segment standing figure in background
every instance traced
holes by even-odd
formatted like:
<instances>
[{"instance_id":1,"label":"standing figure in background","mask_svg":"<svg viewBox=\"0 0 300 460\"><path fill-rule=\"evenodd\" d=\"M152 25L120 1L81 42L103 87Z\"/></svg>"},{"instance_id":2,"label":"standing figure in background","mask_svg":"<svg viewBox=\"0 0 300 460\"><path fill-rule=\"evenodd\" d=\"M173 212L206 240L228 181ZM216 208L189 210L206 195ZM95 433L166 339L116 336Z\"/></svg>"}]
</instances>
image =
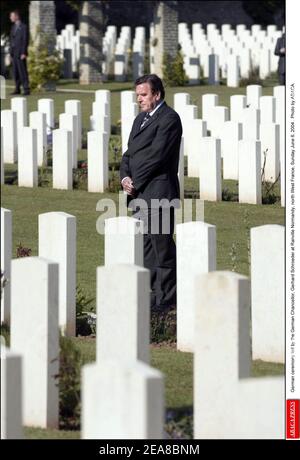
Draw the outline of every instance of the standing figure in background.
<instances>
[{"instance_id":1,"label":"standing figure in background","mask_svg":"<svg viewBox=\"0 0 300 460\"><path fill-rule=\"evenodd\" d=\"M10 36L10 55L12 59L13 71L13 75L15 82L15 91L11 94L21 94L20 87L23 85L24 95L30 95L29 82L27 68L27 64L26 60L27 58L28 40L29 42L28 33L28 29L26 25L22 22L20 18L20 14L18 10L15 10L10 12L10 20L13 24L11 29Z\"/></svg>"},{"instance_id":2,"label":"standing figure in background","mask_svg":"<svg viewBox=\"0 0 300 460\"><path fill-rule=\"evenodd\" d=\"M286 50L285 37L285 33L283 33L282 37L278 38L276 45L275 51L275 55L279 56L278 70L279 80L280 85L285 85L285 60Z\"/></svg>"}]
</instances>

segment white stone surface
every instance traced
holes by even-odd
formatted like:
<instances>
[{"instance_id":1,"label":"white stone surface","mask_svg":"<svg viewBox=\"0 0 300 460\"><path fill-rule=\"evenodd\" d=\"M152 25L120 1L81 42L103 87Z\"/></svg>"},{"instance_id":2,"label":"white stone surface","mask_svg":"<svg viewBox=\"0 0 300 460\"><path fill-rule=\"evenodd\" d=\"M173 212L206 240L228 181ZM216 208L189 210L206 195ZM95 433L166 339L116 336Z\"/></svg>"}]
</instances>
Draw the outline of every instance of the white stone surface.
<instances>
[{"instance_id":1,"label":"white stone surface","mask_svg":"<svg viewBox=\"0 0 300 460\"><path fill-rule=\"evenodd\" d=\"M209 137L202 137L200 144L200 156L199 169L200 191L200 199L211 201L218 201L222 200L222 189L221 166L221 146L220 139Z\"/></svg>"},{"instance_id":2,"label":"white stone surface","mask_svg":"<svg viewBox=\"0 0 300 460\"><path fill-rule=\"evenodd\" d=\"M210 129L210 119L209 119L211 112L210 108L213 107L217 106L219 102L219 96L216 94L207 93L202 96L202 119L206 121L207 123L207 129Z\"/></svg>"},{"instance_id":3,"label":"white stone surface","mask_svg":"<svg viewBox=\"0 0 300 460\"><path fill-rule=\"evenodd\" d=\"M190 103L190 94L188 93L175 93L174 95L173 104L174 110L179 114L183 106L191 104Z\"/></svg>"},{"instance_id":4,"label":"white stone surface","mask_svg":"<svg viewBox=\"0 0 300 460\"><path fill-rule=\"evenodd\" d=\"M67 113L72 114L76 116L77 126L77 133L76 146L77 150L82 148L82 116L81 101L79 100L68 100L66 101L65 102L65 113Z\"/></svg>"},{"instance_id":5,"label":"white stone surface","mask_svg":"<svg viewBox=\"0 0 300 460\"><path fill-rule=\"evenodd\" d=\"M29 127L36 129L37 133L37 162L38 166L43 166L46 162L46 147L47 143L46 122L46 114L41 112L36 111L34 112L30 112L29 117Z\"/></svg>"},{"instance_id":6,"label":"white stone surface","mask_svg":"<svg viewBox=\"0 0 300 460\"><path fill-rule=\"evenodd\" d=\"M100 364L88 364L83 367L82 378L82 439L163 439L164 412L164 378L161 372L141 362L137 361L127 365L122 362L107 361Z\"/></svg>"},{"instance_id":7,"label":"white stone surface","mask_svg":"<svg viewBox=\"0 0 300 460\"><path fill-rule=\"evenodd\" d=\"M103 132L93 131L87 132L87 144L88 166L88 191L90 192L103 193L108 186L109 182L108 148L108 134Z\"/></svg>"},{"instance_id":8,"label":"white stone surface","mask_svg":"<svg viewBox=\"0 0 300 460\"><path fill-rule=\"evenodd\" d=\"M65 129L57 129L53 131L53 164L52 168L53 174L53 188L60 189L64 189L71 190L73 186L72 165L73 161L72 150L72 133Z\"/></svg>"},{"instance_id":9,"label":"white stone surface","mask_svg":"<svg viewBox=\"0 0 300 460\"><path fill-rule=\"evenodd\" d=\"M72 135L71 149L72 151L72 166L73 168L77 168L77 161L78 149L77 144L78 146L78 120L77 116L69 113L64 113L59 115L59 129L64 129L70 131Z\"/></svg>"},{"instance_id":10,"label":"white stone surface","mask_svg":"<svg viewBox=\"0 0 300 460\"><path fill-rule=\"evenodd\" d=\"M22 139L18 146L18 185L25 187L36 187L38 184L38 176L37 153L37 130L33 128L29 127L22 127L19 132Z\"/></svg>"},{"instance_id":11,"label":"white stone surface","mask_svg":"<svg viewBox=\"0 0 300 460\"><path fill-rule=\"evenodd\" d=\"M247 102L246 96L240 95L234 95L230 97L230 119L231 121L240 122L242 117L243 111L246 108Z\"/></svg>"},{"instance_id":12,"label":"white stone surface","mask_svg":"<svg viewBox=\"0 0 300 460\"><path fill-rule=\"evenodd\" d=\"M50 134L53 128L54 129L55 128L54 113L54 100L49 98L38 99L38 111L46 114L47 132L47 134Z\"/></svg>"},{"instance_id":13,"label":"white stone surface","mask_svg":"<svg viewBox=\"0 0 300 460\"><path fill-rule=\"evenodd\" d=\"M18 146L22 141L23 143L22 136L22 128L26 126L28 126L28 118L27 101L26 97L12 97L11 100L11 110L17 113L17 140Z\"/></svg>"},{"instance_id":14,"label":"white stone surface","mask_svg":"<svg viewBox=\"0 0 300 460\"><path fill-rule=\"evenodd\" d=\"M280 170L280 157L279 153L280 143L280 125L273 123L264 123L260 125L261 154L261 163L262 169L264 166L264 174L265 180L274 183L278 177Z\"/></svg>"},{"instance_id":15,"label":"white stone surface","mask_svg":"<svg viewBox=\"0 0 300 460\"><path fill-rule=\"evenodd\" d=\"M144 266L143 255L143 229L144 227L143 222L135 218L127 216L120 216L111 218L105 219L105 265L118 264L134 264L142 267Z\"/></svg>"},{"instance_id":16,"label":"white stone surface","mask_svg":"<svg viewBox=\"0 0 300 460\"><path fill-rule=\"evenodd\" d=\"M248 141L243 140L239 142L239 203L260 204L262 203L261 178L261 145L260 141Z\"/></svg>"},{"instance_id":17,"label":"white stone surface","mask_svg":"<svg viewBox=\"0 0 300 460\"><path fill-rule=\"evenodd\" d=\"M211 134L211 136L216 137L220 137L224 127L224 123L229 120L229 110L227 107L223 106L215 106L217 107L212 107L207 109L208 111L208 117Z\"/></svg>"},{"instance_id":18,"label":"white stone surface","mask_svg":"<svg viewBox=\"0 0 300 460\"><path fill-rule=\"evenodd\" d=\"M285 290L285 230L284 226L278 225L265 225L251 228L251 284L252 324L252 358L270 362L279 362L283 363L285 359L285 300L284 296Z\"/></svg>"},{"instance_id":19,"label":"white stone surface","mask_svg":"<svg viewBox=\"0 0 300 460\"><path fill-rule=\"evenodd\" d=\"M97 268L97 347L96 352L97 362L101 362L107 359L117 360L123 363L138 360L149 363L150 356L149 343L150 321L150 272L142 267L132 264L114 264Z\"/></svg>"},{"instance_id":20,"label":"white stone surface","mask_svg":"<svg viewBox=\"0 0 300 460\"><path fill-rule=\"evenodd\" d=\"M188 177L199 177L200 148L201 139L207 136L207 122L200 119L194 119L189 122L186 129L186 135L188 143L187 149L188 163Z\"/></svg>"},{"instance_id":21,"label":"white stone surface","mask_svg":"<svg viewBox=\"0 0 300 460\"><path fill-rule=\"evenodd\" d=\"M1 440L6 439L23 439L22 414L22 359L21 355L15 353L1 344Z\"/></svg>"},{"instance_id":22,"label":"white stone surface","mask_svg":"<svg viewBox=\"0 0 300 460\"><path fill-rule=\"evenodd\" d=\"M216 270L216 227L201 221L196 221L177 224L176 229L177 265L177 349L183 351L194 352L194 332L195 310L195 288L194 290L195 277L197 274L206 273L210 271Z\"/></svg>"},{"instance_id":23,"label":"white stone surface","mask_svg":"<svg viewBox=\"0 0 300 460\"><path fill-rule=\"evenodd\" d=\"M250 378L250 366L251 362L250 345L250 284L248 279L244 276L230 272L219 272L197 275L195 285L197 299L196 302L194 372L194 439L284 439L285 427L285 417L284 380L283 376Z\"/></svg>"},{"instance_id":24,"label":"white stone surface","mask_svg":"<svg viewBox=\"0 0 300 460\"><path fill-rule=\"evenodd\" d=\"M242 124L235 121L226 121L220 135L221 143L221 151L223 159L223 179L238 180L238 144L241 139L242 141Z\"/></svg>"},{"instance_id":25,"label":"white stone surface","mask_svg":"<svg viewBox=\"0 0 300 460\"><path fill-rule=\"evenodd\" d=\"M39 227L39 256L55 261L59 264L59 323L60 329L63 335L72 336L76 336L76 220L75 216L62 212L47 212L39 215L38 223Z\"/></svg>"},{"instance_id":26,"label":"white stone surface","mask_svg":"<svg viewBox=\"0 0 300 460\"><path fill-rule=\"evenodd\" d=\"M262 89L261 85L249 85L246 87L247 105L251 108L259 109L260 107L260 98L262 95Z\"/></svg>"},{"instance_id":27,"label":"white stone surface","mask_svg":"<svg viewBox=\"0 0 300 460\"><path fill-rule=\"evenodd\" d=\"M58 264L40 257L26 257L12 260L11 271L11 348L17 353L21 353L23 360L22 376L23 388L23 400L24 426L38 426L42 428L58 428L58 416L59 404L57 380L55 377L58 373L59 367L58 301Z\"/></svg>"},{"instance_id":28,"label":"white stone surface","mask_svg":"<svg viewBox=\"0 0 300 460\"><path fill-rule=\"evenodd\" d=\"M239 67L238 56L233 54L228 56L227 65L227 86L230 87L239 87L239 81L240 77L239 72Z\"/></svg>"},{"instance_id":29,"label":"white stone surface","mask_svg":"<svg viewBox=\"0 0 300 460\"><path fill-rule=\"evenodd\" d=\"M4 277L7 281L5 285L1 294L1 323L10 324L11 295L11 270L12 248L12 211L8 209L1 207L1 272L4 272ZM1 284L2 286L2 279Z\"/></svg>"},{"instance_id":30,"label":"white stone surface","mask_svg":"<svg viewBox=\"0 0 300 460\"><path fill-rule=\"evenodd\" d=\"M260 130L259 131L260 123L260 110L249 107L244 109L241 116L241 120L243 127L243 140L259 140Z\"/></svg>"},{"instance_id":31,"label":"white stone surface","mask_svg":"<svg viewBox=\"0 0 300 460\"><path fill-rule=\"evenodd\" d=\"M17 160L17 113L10 110L1 110L1 126L3 129L3 157L4 163L9 163L11 164L16 162Z\"/></svg>"},{"instance_id":32,"label":"white stone surface","mask_svg":"<svg viewBox=\"0 0 300 460\"><path fill-rule=\"evenodd\" d=\"M272 96L261 96L260 101L261 123L275 123L276 109L276 99Z\"/></svg>"}]
</instances>

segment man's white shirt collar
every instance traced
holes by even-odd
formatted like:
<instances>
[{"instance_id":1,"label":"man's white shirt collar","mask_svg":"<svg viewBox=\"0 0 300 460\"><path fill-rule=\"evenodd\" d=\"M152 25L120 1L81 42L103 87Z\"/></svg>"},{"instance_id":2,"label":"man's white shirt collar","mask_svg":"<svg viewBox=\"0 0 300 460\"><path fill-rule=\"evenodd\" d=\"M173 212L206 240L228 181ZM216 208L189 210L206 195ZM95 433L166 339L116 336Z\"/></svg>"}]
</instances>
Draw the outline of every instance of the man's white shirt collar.
<instances>
[{"instance_id":1,"label":"man's white shirt collar","mask_svg":"<svg viewBox=\"0 0 300 460\"><path fill-rule=\"evenodd\" d=\"M166 101L162 100L155 108L152 112L149 113L150 116L154 116L152 115L157 111L155 110L159 110L157 109Z\"/></svg>"}]
</instances>

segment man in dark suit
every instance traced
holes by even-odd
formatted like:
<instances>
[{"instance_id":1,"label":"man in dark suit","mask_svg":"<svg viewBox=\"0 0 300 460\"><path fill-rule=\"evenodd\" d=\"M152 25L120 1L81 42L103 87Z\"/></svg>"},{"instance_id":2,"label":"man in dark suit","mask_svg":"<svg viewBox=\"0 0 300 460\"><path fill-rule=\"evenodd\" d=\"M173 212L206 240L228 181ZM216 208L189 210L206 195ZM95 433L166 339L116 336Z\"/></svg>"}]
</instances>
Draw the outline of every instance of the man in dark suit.
<instances>
[{"instance_id":1,"label":"man in dark suit","mask_svg":"<svg viewBox=\"0 0 300 460\"><path fill-rule=\"evenodd\" d=\"M26 58L27 60L28 36L28 30L26 25L21 21L19 12L15 10L10 13L10 19L13 24L11 29L10 38L10 53L12 60L13 70L13 74L15 82L15 91L11 94L20 94L20 88L22 84L24 91L24 95L30 95L29 86L29 81L28 76Z\"/></svg>"},{"instance_id":2,"label":"man in dark suit","mask_svg":"<svg viewBox=\"0 0 300 460\"><path fill-rule=\"evenodd\" d=\"M285 72L286 74L285 67L285 58L286 50L285 37L285 33L283 33L282 37L278 38L276 45L275 51L275 55L279 56L278 71L279 81L280 85L285 85Z\"/></svg>"},{"instance_id":3,"label":"man in dark suit","mask_svg":"<svg viewBox=\"0 0 300 460\"><path fill-rule=\"evenodd\" d=\"M156 74L150 74L136 79L135 86L137 99L142 111L135 119L131 131L128 142L128 149L123 155L120 168L120 178L123 189L128 195L128 206L135 211L132 216L144 221L144 266L150 270L151 276L151 307L164 311L168 311L176 306L176 246L173 238L175 219L175 208L180 206L180 194L178 176L179 155L182 132L182 127L180 117L164 100L165 93L161 79Z\"/></svg>"}]
</instances>

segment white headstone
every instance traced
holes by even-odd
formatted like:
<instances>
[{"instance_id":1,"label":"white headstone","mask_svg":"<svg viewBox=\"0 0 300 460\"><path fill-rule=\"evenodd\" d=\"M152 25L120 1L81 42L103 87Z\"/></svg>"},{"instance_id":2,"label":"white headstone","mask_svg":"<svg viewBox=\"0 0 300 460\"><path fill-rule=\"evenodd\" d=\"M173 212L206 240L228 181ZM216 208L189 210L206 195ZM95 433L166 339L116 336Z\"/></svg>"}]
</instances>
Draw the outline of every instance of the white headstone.
<instances>
[{"instance_id":1,"label":"white headstone","mask_svg":"<svg viewBox=\"0 0 300 460\"><path fill-rule=\"evenodd\" d=\"M196 274L206 273L210 271L216 270L216 226L199 221L177 224L176 229L177 264L177 349L183 351L194 352L194 332L195 310L195 291L194 286Z\"/></svg>"},{"instance_id":2,"label":"white headstone","mask_svg":"<svg viewBox=\"0 0 300 460\"><path fill-rule=\"evenodd\" d=\"M10 110L1 110L1 126L3 129L3 157L4 163L9 163L11 164L17 162L17 113Z\"/></svg>"},{"instance_id":3,"label":"white headstone","mask_svg":"<svg viewBox=\"0 0 300 460\"><path fill-rule=\"evenodd\" d=\"M24 97L15 97L11 98L11 110L13 110L17 115L17 140L18 146L22 140L22 136L21 131L23 127L28 126L28 118L27 103L27 99Z\"/></svg>"},{"instance_id":4,"label":"white headstone","mask_svg":"<svg viewBox=\"0 0 300 460\"><path fill-rule=\"evenodd\" d=\"M77 149L81 149L82 147L82 118L81 101L79 100L68 100L66 101L65 102L65 113L76 115L77 119L77 136L76 145Z\"/></svg>"},{"instance_id":5,"label":"white headstone","mask_svg":"<svg viewBox=\"0 0 300 460\"><path fill-rule=\"evenodd\" d=\"M22 379L23 383L24 425L29 426L37 426L43 428L58 428L58 420L59 404L57 378L59 367L58 300L58 264L49 260L38 257L25 257L12 261L11 270L11 347L16 353L20 353L23 358Z\"/></svg>"},{"instance_id":6,"label":"white headstone","mask_svg":"<svg viewBox=\"0 0 300 460\"><path fill-rule=\"evenodd\" d=\"M260 125L261 154L261 163L262 169L264 165L264 177L266 181L275 182L278 177L280 170L280 158L279 154L280 140L280 125L273 123L264 123Z\"/></svg>"},{"instance_id":7,"label":"white headstone","mask_svg":"<svg viewBox=\"0 0 300 460\"><path fill-rule=\"evenodd\" d=\"M267 439L284 438L285 426L284 413L285 409L284 392L284 377L249 378L251 361L250 346L250 283L246 277L235 273L219 271L197 276L195 285L196 293L195 343L194 364L194 439L254 439L258 438Z\"/></svg>"},{"instance_id":8,"label":"white headstone","mask_svg":"<svg viewBox=\"0 0 300 460\"><path fill-rule=\"evenodd\" d=\"M82 374L82 439L163 439L164 410L164 382L163 375L157 370L139 361L135 361L129 364L125 364L121 361L116 362L106 361L99 364L89 364L84 366Z\"/></svg>"},{"instance_id":9,"label":"white headstone","mask_svg":"<svg viewBox=\"0 0 300 460\"><path fill-rule=\"evenodd\" d=\"M34 112L30 112L29 117L29 123L30 127L36 129L37 133L37 162L38 166L43 166L46 161L46 150L45 146L47 145L46 120L46 114L41 112L36 111Z\"/></svg>"},{"instance_id":10,"label":"white headstone","mask_svg":"<svg viewBox=\"0 0 300 460\"><path fill-rule=\"evenodd\" d=\"M251 108L259 109L260 107L260 98L262 95L262 89L261 85L248 85L246 88L247 101L247 105Z\"/></svg>"},{"instance_id":11,"label":"white headstone","mask_svg":"<svg viewBox=\"0 0 300 460\"><path fill-rule=\"evenodd\" d=\"M59 129L64 129L70 131L72 135L72 148L71 146L72 154L72 165L73 169L78 167L77 160L77 153L78 136L77 132L78 124L77 116L69 113L64 113L59 115Z\"/></svg>"},{"instance_id":12,"label":"white headstone","mask_svg":"<svg viewBox=\"0 0 300 460\"><path fill-rule=\"evenodd\" d=\"M47 134L50 134L53 128L54 129L55 128L54 115L54 100L49 98L45 98L43 99L39 99L38 102L38 111L46 114L47 132Z\"/></svg>"},{"instance_id":13,"label":"white headstone","mask_svg":"<svg viewBox=\"0 0 300 460\"><path fill-rule=\"evenodd\" d=\"M241 95L234 95L230 97L230 119L231 121L240 122L242 118L243 111L246 107L247 102L246 97L247 96Z\"/></svg>"},{"instance_id":14,"label":"white headstone","mask_svg":"<svg viewBox=\"0 0 300 460\"><path fill-rule=\"evenodd\" d=\"M207 136L207 122L200 119L194 119L189 122L186 129L186 135L188 143L187 149L188 161L188 177L199 177L200 148L200 142L202 138Z\"/></svg>"},{"instance_id":15,"label":"white headstone","mask_svg":"<svg viewBox=\"0 0 300 460\"><path fill-rule=\"evenodd\" d=\"M222 200L222 189L221 166L221 148L220 139L209 137L202 137L200 144L200 156L199 169L200 191L200 199L211 201L218 201Z\"/></svg>"},{"instance_id":16,"label":"white headstone","mask_svg":"<svg viewBox=\"0 0 300 460\"><path fill-rule=\"evenodd\" d=\"M242 140L239 143L239 203L259 204L262 204L261 176L261 145L260 141Z\"/></svg>"},{"instance_id":17,"label":"white headstone","mask_svg":"<svg viewBox=\"0 0 300 460\"><path fill-rule=\"evenodd\" d=\"M1 272L4 273L3 278L7 280L2 292L1 293L1 323L10 324L11 295L11 270L12 248L12 211L1 207ZM1 280L1 287L2 285L2 278Z\"/></svg>"},{"instance_id":18,"label":"white headstone","mask_svg":"<svg viewBox=\"0 0 300 460\"><path fill-rule=\"evenodd\" d=\"M69 214L62 212L49 212L47 213L39 214L39 256L55 261L59 264L59 324L62 334L69 336L76 336L76 218Z\"/></svg>"},{"instance_id":19,"label":"white headstone","mask_svg":"<svg viewBox=\"0 0 300 460\"><path fill-rule=\"evenodd\" d=\"M7 348L1 343L1 440L6 439L23 439L23 429L22 425L23 421L22 406L22 358L20 354L17 354Z\"/></svg>"},{"instance_id":20,"label":"white headstone","mask_svg":"<svg viewBox=\"0 0 300 460\"><path fill-rule=\"evenodd\" d=\"M239 87L239 81L240 77L239 72L239 65L238 56L233 54L228 56L227 65L227 86L230 87Z\"/></svg>"},{"instance_id":21,"label":"white headstone","mask_svg":"<svg viewBox=\"0 0 300 460\"><path fill-rule=\"evenodd\" d=\"M241 117L240 121L242 122L243 128L243 140L257 140L259 139L260 117L260 110L249 107L244 109L241 115Z\"/></svg>"},{"instance_id":22,"label":"white headstone","mask_svg":"<svg viewBox=\"0 0 300 460\"><path fill-rule=\"evenodd\" d=\"M143 231L144 227L143 222L135 218L126 216L110 218L105 220L105 265L118 264L134 264L142 267L144 266L143 257Z\"/></svg>"},{"instance_id":23,"label":"white headstone","mask_svg":"<svg viewBox=\"0 0 300 460\"><path fill-rule=\"evenodd\" d=\"M71 190L73 186L72 164L73 160L72 153L72 133L65 129L57 129L53 131L53 164L52 168L53 174L53 188L60 189L64 189Z\"/></svg>"},{"instance_id":24,"label":"white headstone","mask_svg":"<svg viewBox=\"0 0 300 460\"><path fill-rule=\"evenodd\" d=\"M87 133L87 144L88 166L88 191L91 192L103 193L108 186L109 182L108 147L108 134L104 132L95 131L91 131Z\"/></svg>"},{"instance_id":25,"label":"white headstone","mask_svg":"<svg viewBox=\"0 0 300 460\"><path fill-rule=\"evenodd\" d=\"M22 127L19 132L22 140L22 142L19 142L18 149L18 185L26 187L34 187L38 185L38 176L37 153L37 130L33 128L29 127Z\"/></svg>"},{"instance_id":26,"label":"white headstone","mask_svg":"<svg viewBox=\"0 0 300 460\"><path fill-rule=\"evenodd\" d=\"M113 359L122 362L130 362L138 360L148 363L150 358L149 354L150 290L150 278L148 270L133 264L112 264L97 268L97 361L100 362L107 359Z\"/></svg>"},{"instance_id":27,"label":"white headstone","mask_svg":"<svg viewBox=\"0 0 300 460\"><path fill-rule=\"evenodd\" d=\"M223 160L223 179L238 180L238 150L239 142L242 138L242 124L235 121L226 121L224 125L220 138L221 138L221 149Z\"/></svg>"},{"instance_id":28,"label":"white headstone","mask_svg":"<svg viewBox=\"0 0 300 460\"><path fill-rule=\"evenodd\" d=\"M252 324L252 353L253 359L259 359L270 362L284 362L285 358L285 300L284 296L285 290L285 275L284 271L285 261L285 230L284 226L278 225L263 225L263 226L251 228L251 284Z\"/></svg>"}]
</instances>

